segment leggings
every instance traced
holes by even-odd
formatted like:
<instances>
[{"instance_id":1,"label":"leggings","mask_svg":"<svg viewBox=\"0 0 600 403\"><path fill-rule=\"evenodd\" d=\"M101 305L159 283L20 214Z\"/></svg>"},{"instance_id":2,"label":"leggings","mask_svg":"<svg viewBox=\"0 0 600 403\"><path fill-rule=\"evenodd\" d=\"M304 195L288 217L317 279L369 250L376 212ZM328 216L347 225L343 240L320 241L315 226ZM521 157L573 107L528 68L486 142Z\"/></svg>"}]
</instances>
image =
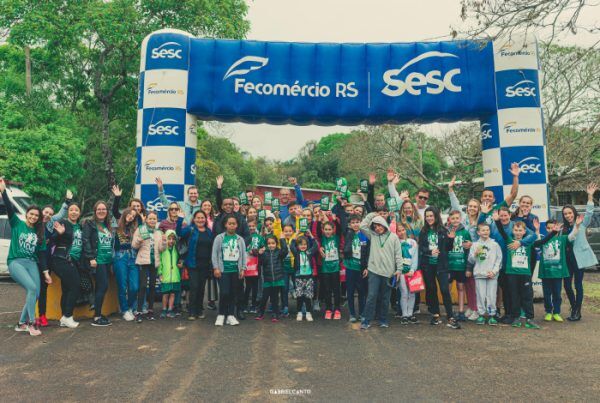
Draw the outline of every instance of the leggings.
<instances>
[{"instance_id":1,"label":"leggings","mask_svg":"<svg viewBox=\"0 0 600 403\"><path fill-rule=\"evenodd\" d=\"M52 257L52 265L54 272L61 280L61 289L62 293L60 302L62 315L68 318L69 317L73 316L73 310L78 297L79 297L80 285L80 278L77 267L69 260L58 257Z\"/></svg>"},{"instance_id":2,"label":"leggings","mask_svg":"<svg viewBox=\"0 0 600 403\"><path fill-rule=\"evenodd\" d=\"M219 295L218 280L213 277L211 273L207 281L207 291L208 301L213 301L213 302L219 299Z\"/></svg>"},{"instance_id":3,"label":"leggings","mask_svg":"<svg viewBox=\"0 0 600 403\"><path fill-rule=\"evenodd\" d=\"M40 277L40 289L38 301L38 311L40 316L46 315L47 299L47 293L48 285L45 281L45 279L42 273L41 272L39 273Z\"/></svg>"},{"instance_id":4,"label":"leggings","mask_svg":"<svg viewBox=\"0 0 600 403\"><path fill-rule=\"evenodd\" d=\"M449 289L449 276L448 271L438 271L437 265L425 264L424 277L426 288L426 300L429 312L434 315L439 315L440 313L438 296L436 278L439 284L447 317L452 319L453 315L453 310L451 297Z\"/></svg>"},{"instance_id":5,"label":"leggings","mask_svg":"<svg viewBox=\"0 0 600 403\"><path fill-rule=\"evenodd\" d=\"M530 275L507 274L506 277L507 286L511 300L510 306L512 310L511 315L513 319L518 319L520 316L521 310L524 312L527 319L534 319L533 296L533 290Z\"/></svg>"},{"instance_id":6,"label":"leggings","mask_svg":"<svg viewBox=\"0 0 600 403\"><path fill-rule=\"evenodd\" d=\"M106 293L108 289L108 273L110 268L110 264L98 264L95 270L95 317L100 317L102 314L102 307L104 298Z\"/></svg>"},{"instance_id":7,"label":"leggings","mask_svg":"<svg viewBox=\"0 0 600 403\"><path fill-rule=\"evenodd\" d=\"M256 307L257 303L258 285L258 277L245 277L245 284L244 299L243 303L244 307L247 307L250 294L252 294L251 302L249 306Z\"/></svg>"},{"instance_id":8,"label":"leggings","mask_svg":"<svg viewBox=\"0 0 600 403\"><path fill-rule=\"evenodd\" d=\"M279 300L279 295L284 292L284 287L278 286L273 287L267 287L263 288L263 293L259 308L259 313L262 317L264 314L267 302L270 298L270 300L275 317L279 316L279 312L280 313L278 304Z\"/></svg>"},{"instance_id":9,"label":"leggings","mask_svg":"<svg viewBox=\"0 0 600 403\"><path fill-rule=\"evenodd\" d=\"M157 268L153 265L140 265L139 287L138 294L138 311L141 311L144 304L144 296L147 295L148 311L153 312L154 301L155 295L155 289L157 273ZM148 287L148 291L146 293L146 287Z\"/></svg>"},{"instance_id":10,"label":"leggings","mask_svg":"<svg viewBox=\"0 0 600 403\"><path fill-rule=\"evenodd\" d=\"M571 253L567 252L567 264L570 276L564 279L564 288L570 303L571 308L572 310L581 309L583 298L583 284L584 270L580 269L579 268L572 252ZM573 290L572 285L574 281L575 293Z\"/></svg>"},{"instance_id":11,"label":"leggings","mask_svg":"<svg viewBox=\"0 0 600 403\"><path fill-rule=\"evenodd\" d=\"M232 272L230 273L222 272L221 277L219 280L220 295L219 304L219 315L229 316L230 315L234 315L234 311L236 299L241 283L238 272Z\"/></svg>"},{"instance_id":12,"label":"leggings","mask_svg":"<svg viewBox=\"0 0 600 403\"><path fill-rule=\"evenodd\" d=\"M36 302L39 295L40 287L40 276L37 264L35 261L22 258L18 258L10 262L8 266L9 272L14 281L23 287L26 291L26 300L20 318L19 323L24 323L28 322L33 323L35 319L35 314Z\"/></svg>"},{"instance_id":13,"label":"leggings","mask_svg":"<svg viewBox=\"0 0 600 403\"><path fill-rule=\"evenodd\" d=\"M326 310L332 311L332 295L333 297L333 310L340 310L340 272L336 272L332 273L322 273L322 281L323 295L325 300Z\"/></svg>"},{"instance_id":14,"label":"leggings","mask_svg":"<svg viewBox=\"0 0 600 403\"><path fill-rule=\"evenodd\" d=\"M188 270L189 274L189 312L192 317L203 313L203 303L206 283L208 278L207 270L203 268L195 268L197 269Z\"/></svg>"}]
</instances>

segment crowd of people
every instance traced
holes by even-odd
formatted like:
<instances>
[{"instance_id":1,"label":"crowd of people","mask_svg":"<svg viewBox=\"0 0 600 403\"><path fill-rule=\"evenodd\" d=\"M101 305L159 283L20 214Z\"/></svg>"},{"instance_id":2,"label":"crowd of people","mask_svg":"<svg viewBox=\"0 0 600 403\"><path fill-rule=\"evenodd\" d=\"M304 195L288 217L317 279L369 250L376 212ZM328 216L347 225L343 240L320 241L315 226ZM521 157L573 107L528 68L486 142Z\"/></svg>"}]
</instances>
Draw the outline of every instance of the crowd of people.
<instances>
[{"instance_id":1,"label":"crowd of people","mask_svg":"<svg viewBox=\"0 0 600 403\"><path fill-rule=\"evenodd\" d=\"M293 201L289 188L283 188L275 200L270 193L263 198L248 190L230 198L222 195L223 177L218 177L215 201L200 200L197 187L188 187L186 201L168 202L160 177L156 179L159 196L169 212L162 222L155 211L147 211L142 201L133 197L121 211L121 188L114 186L112 207L105 200L94 203L92 218L80 221L81 210L70 191L57 215L52 207L28 206L24 219L18 217L7 195L5 182L0 178L0 188L12 230L8 259L9 273L26 291L25 305L15 330L37 336L48 323L46 316L46 291L53 272L62 282L60 327L77 328L72 312L77 305L88 305L94 312L92 326L110 326L112 321L101 313L112 271L117 282L119 311L126 322L185 317L191 321L205 318L205 309L217 310L215 326L237 325L249 315L259 321L269 316L273 323L295 314L296 321L312 322L317 314L327 320L342 320L342 305L347 304L349 321L367 331L376 321L380 327L387 328L390 306L401 325L418 324L423 290L431 326L442 324L438 291L442 298L448 327L460 330L461 322L472 321L479 325L509 324L515 327L540 328L534 319L532 275L538 260L544 295L545 321L563 322L561 307L563 286L570 304L569 322L581 320L584 269L598 263L585 235L594 209L593 195L598 188L593 182L587 186L588 201L586 213L580 216L572 205L562 207L562 222L546 221L546 235L542 236L539 219L531 212L534 200L525 194L519 198L515 211L510 211L519 191L519 165L512 164L513 185L506 199L497 204L493 191L484 190L480 199L469 199L464 210L454 191L454 178L449 185L450 213L445 223L437 207L428 205L429 191L421 188L412 199L407 191L398 192L399 175L388 169L388 195L375 194L376 176L372 173L358 192L363 201L353 205L345 178L339 178L334 196L315 201L305 200L296 178L288 178L296 194ZM154 312L157 283L163 299L159 316ZM456 282L458 302L455 310L450 291L452 282Z\"/></svg>"}]
</instances>

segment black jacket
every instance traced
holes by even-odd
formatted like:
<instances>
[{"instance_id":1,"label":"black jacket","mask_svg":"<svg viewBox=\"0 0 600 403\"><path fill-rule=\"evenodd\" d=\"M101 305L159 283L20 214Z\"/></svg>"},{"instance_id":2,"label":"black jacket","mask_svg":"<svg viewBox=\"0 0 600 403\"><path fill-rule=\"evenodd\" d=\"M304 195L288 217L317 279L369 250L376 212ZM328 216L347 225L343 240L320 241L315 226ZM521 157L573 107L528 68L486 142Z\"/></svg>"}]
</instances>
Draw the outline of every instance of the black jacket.
<instances>
[{"instance_id":1,"label":"black jacket","mask_svg":"<svg viewBox=\"0 0 600 403\"><path fill-rule=\"evenodd\" d=\"M364 238L365 242L361 240L361 254L360 261L362 271L368 267L368 263L370 251L370 242L366 236L359 231L358 234L360 238ZM352 246L352 242L354 237L357 233L350 228L348 228L344 235L344 240L343 255L345 259L351 259L353 256Z\"/></svg>"},{"instance_id":2,"label":"black jacket","mask_svg":"<svg viewBox=\"0 0 600 403\"><path fill-rule=\"evenodd\" d=\"M288 253L288 248L285 239L280 239L280 247L272 251L266 248L263 254L259 255L259 268L263 277L263 281L269 282L278 281L284 279L284 274L283 263Z\"/></svg>"},{"instance_id":3,"label":"black jacket","mask_svg":"<svg viewBox=\"0 0 600 403\"><path fill-rule=\"evenodd\" d=\"M250 234L246 219L241 213L237 212L238 213L232 212L231 215L233 215L237 218L238 222L238 227L236 233L244 239L246 239ZM215 236L225 232L224 217L228 215L227 213L221 213L214 219L213 226L213 232Z\"/></svg>"},{"instance_id":4,"label":"black jacket","mask_svg":"<svg viewBox=\"0 0 600 403\"><path fill-rule=\"evenodd\" d=\"M53 242L54 248L52 255L54 257L66 259L69 255L70 251L73 241L74 233L73 229L73 225L68 219L62 219L58 222L65 226L65 230L63 234L59 234L56 230L52 233L51 237Z\"/></svg>"},{"instance_id":5,"label":"black jacket","mask_svg":"<svg viewBox=\"0 0 600 403\"><path fill-rule=\"evenodd\" d=\"M438 235L438 248L440 252L438 256L437 271L448 271L448 252L453 248L453 239L448 238L448 232L446 228L442 227L437 233ZM431 251L429 247L428 236L428 231L424 226L420 232L418 241L419 253L419 264L422 269L427 265L431 256Z\"/></svg>"},{"instance_id":6,"label":"black jacket","mask_svg":"<svg viewBox=\"0 0 600 403\"><path fill-rule=\"evenodd\" d=\"M319 252L319 246L316 240L308 238L309 245L306 251L307 256L309 260L311 267L311 278L314 271L315 258ZM296 240L292 240L290 244L290 250L294 257L294 268L296 277L300 277L300 261L299 257L300 251L297 249Z\"/></svg>"},{"instance_id":7,"label":"black jacket","mask_svg":"<svg viewBox=\"0 0 600 403\"><path fill-rule=\"evenodd\" d=\"M96 260L98 252L98 231L97 224L93 218L84 221L82 225L82 262L85 267L90 268L89 264L91 260ZM113 237L113 243L114 241L114 235Z\"/></svg>"}]
</instances>

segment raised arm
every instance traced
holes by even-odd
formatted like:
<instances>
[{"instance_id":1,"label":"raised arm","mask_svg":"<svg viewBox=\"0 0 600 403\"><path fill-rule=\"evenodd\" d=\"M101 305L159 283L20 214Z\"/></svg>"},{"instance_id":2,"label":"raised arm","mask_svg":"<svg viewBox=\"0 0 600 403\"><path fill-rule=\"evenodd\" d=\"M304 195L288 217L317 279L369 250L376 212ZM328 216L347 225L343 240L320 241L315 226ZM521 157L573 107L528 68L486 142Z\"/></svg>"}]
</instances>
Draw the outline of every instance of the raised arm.
<instances>
[{"instance_id":1,"label":"raised arm","mask_svg":"<svg viewBox=\"0 0 600 403\"><path fill-rule=\"evenodd\" d=\"M586 207L586 212L585 212L582 224L585 229L590 225L591 221L594 211L594 204L593 197L594 193L598 190L598 185L593 182L587 185L586 191L588 195L588 201Z\"/></svg>"},{"instance_id":2,"label":"raised arm","mask_svg":"<svg viewBox=\"0 0 600 403\"><path fill-rule=\"evenodd\" d=\"M14 220L20 220L16 215L14 211L14 209L6 191L6 186L5 182L3 178L0 178L0 193L2 194L2 198L7 212L7 215L11 224L11 226L14 225Z\"/></svg>"},{"instance_id":3,"label":"raised arm","mask_svg":"<svg viewBox=\"0 0 600 403\"><path fill-rule=\"evenodd\" d=\"M296 202L302 206L303 208L307 206L308 202L304 199L302 191L300 186L297 181L298 180L294 177L289 177L288 179L291 184L294 188L295 193L296 197Z\"/></svg>"},{"instance_id":4,"label":"raised arm","mask_svg":"<svg viewBox=\"0 0 600 403\"><path fill-rule=\"evenodd\" d=\"M462 211L461 207L460 202L454 190L455 183L456 177L454 176L450 182L448 186L448 192L451 205L451 210L456 210L461 212L461 216L463 214Z\"/></svg>"},{"instance_id":5,"label":"raised arm","mask_svg":"<svg viewBox=\"0 0 600 403\"><path fill-rule=\"evenodd\" d=\"M367 198L367 202L372 207L370 208L374 208L375 204L374 201L374 197L376 178L376 174L374 173L370 173L369 176L369 180Z\"/></svg>"},{"instance_id":6,"label":"raised arm","mask_svg":"<svg viewBox=\"0 0 600 403\"><path fill-rule=\"evenodd\" d=\"M116 185L114 185L111 190L114 196L114 198L112 208L112 214L117 220L121 218L121 214L119 210L119 206L122 193L122 190Z\"/></svg>"},{"instance_id":7,"label":"raised arm","mask_svg":"<svg viewBox=\"0 0 600 403\"><path fill-rule=\"evenodd\" d=\"M509 195L505 199L506 205L510 207L516 198L518 194L519 184L519 180L520 168L518 163L512 163L511 166L510 171L513 176L513 180Z\"/></svg>"},{"instance_id":8,"label":"raised arm","mask_svg":"<svg viewBox=\"0 0 600 403\"><path fill-rule=\"evenodd\" d=\"M161 178L156 176L155 181L156 185L157 183L158 195L159 199L163 205L164 207L169 206L170 203L164 192L164 186Z\"/></svg>"},{"instance_id":9,"label":"raised arm","mask_svg":"<svg viewBox=\"0 0 600 403\"><path fill-rule=\"evenodd\" d=\"M224 181L224 179L222 175L221 175L217 177L216 181L217 185L216 190L216 203L217 211L222 214L222 205L223 201L222 190L222 185Z\"/></svg>"},{"instance_id":10,"label":"raised arm","mask_svg":"<svg viewBox=\"0 0 600 403\"><path fill-rule=\"evenodd\" d=\"M46 228L49 233L54 233L54 223L66 217L67 215L69 206L72 201L73 195L71 191L67 189L65 197L65 200L62 205L61 208L57 214L53 215L46 225Z\"/></svg>"},{"instance_id":11,"label":"raised arm","mask_svg":"<svg viewBox=\"0 0 600 403\"><path fill-rule=\"evenodd\" d=\"M370 227L373 220L377 215L377 213L373 212L374 213L369 213L362 221L360 225L360 229L361 231L367 238L371 239L372 234L371 231Z\"/></svg>"}]
</instances>

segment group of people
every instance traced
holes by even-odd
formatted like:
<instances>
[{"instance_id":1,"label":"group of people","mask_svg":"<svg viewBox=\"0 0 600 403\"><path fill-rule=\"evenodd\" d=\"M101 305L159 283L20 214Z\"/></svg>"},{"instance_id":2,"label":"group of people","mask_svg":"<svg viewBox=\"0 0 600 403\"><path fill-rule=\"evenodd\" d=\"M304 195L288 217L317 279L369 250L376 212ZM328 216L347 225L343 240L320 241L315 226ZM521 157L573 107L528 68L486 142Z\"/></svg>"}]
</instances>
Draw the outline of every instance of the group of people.
<instances>
[{"instance_id":1,"label":"group of people","mask_svg":"<svg viewBox=\"0 0 600 403\"><path fill-rule=\"evenodd\" d=\"M448 326L457 330L466 319L481 325L511 324L516 327L539 328L534 320L532 274L538 259L544 295L545 321L561 322L561 293L563 285L570 303L569 321L580 321L583 296L583 269L598 263L585 235L594 209L593 195L598 188L593 182L587 187L588 201L586 213L580 216L570 204L562 208L562 224L550 219L546 223L546 235L542 236L539 219L531 212L534 201L530 196L521 195L515 211L509 210L518 194L520 168L512 163L513 184L509 195L497 205L493 191L484 190L480 199L469 200L464 211L454 191L454 178L449 185L451 210L445 223L438 208L428 205L429 190L419 189L413 201L407 191L398 192L399 175L388 169L388 196L375 193L376 175L370 174L364 189L357 191L363 202L352 204L345 179L341 178L331 200L306 201L295 178L288 178L296 194L293 201L289 187L281 189L278 199L262 198L250 191L229 198L222 195L223 177L218 177L215 202L200 200L197 187L188 187L186 201L168 202L160 177L156 179L159 196L169 211L162 222L155 211L146 211L142 200L132 198L125 209L120 210L121 190L114 186L112 209L104 200L94 204L92 217L80 222L81 210L68 191L64 205L56 215L51 207L28 206L24 221L17 216L6 193L5 182L0 178L0 188L12 230L8 261L9 273L27 291L25 305L15 330L38 336L47 322L45 315L45 287L52 282L51 271L61 279L61 326L75 328L80 324L73 319L74 306L87 302L94 311L92 326L110 326L110 320L101 313L111 270L117 282L119 311L125 321L155 320L154 306L157 283L163 298L160 318L171 318L186 314L188 320L205 319L205 308L218 309L215 326L238 325L249 314L262 321L269 313L272 323L292 315L291 298L296 298L295 320L313 322L313 315L323 311L324 320L341 320L343 299L348 306L349 321L366 330L377 320L379 327L389 327L388 310L393 306L402 325L417 323L423 289L431 325L442 325L438 289L445 309ZM458 310L454 310L450 290L451 282L457 282ZM39 317L34 313L38 303Z\"/></svg>"}]
</instances>

